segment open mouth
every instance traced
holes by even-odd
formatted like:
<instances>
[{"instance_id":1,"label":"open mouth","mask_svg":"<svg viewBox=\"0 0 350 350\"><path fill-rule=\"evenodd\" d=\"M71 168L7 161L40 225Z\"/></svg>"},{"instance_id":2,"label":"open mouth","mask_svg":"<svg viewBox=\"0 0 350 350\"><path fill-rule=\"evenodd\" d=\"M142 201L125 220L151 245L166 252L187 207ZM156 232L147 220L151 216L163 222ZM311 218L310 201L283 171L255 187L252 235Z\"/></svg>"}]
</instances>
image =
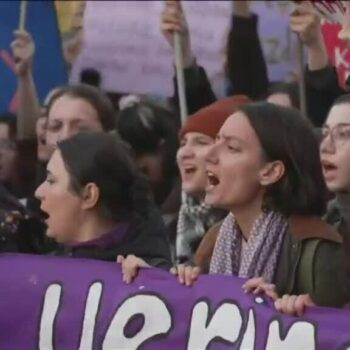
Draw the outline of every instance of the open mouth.
<instances>
[{"instance_id":1,"label":"open mouth","mask_svg":"<svg viewBox=\"0 0 350 350\"><path fill-rule=\"evenodd\" d=\"M211 172L207 172L207 174L209 185L214 187L218 185L219 185L220 182L217 176Z\"/></svg>"},{"instance_id":2,"label":"open mouth","mask_svg":"<svg viewBox=\"0 0 350 350\"><path fill-rule=\"evenodd\" d=\"M44 221L45 221L46 223L49 218L50 217L48 213L46 212L40 207L40 211L41 210Z\"/></svg>"},{"instance_id":3,"label":"open mouth","mask_svg":"<svg viewBox=\"0 0 350 350\"><path fill-rule=\"evenodd\" d=\"M197 168L194 166L185 166L184 168L184 172L186 175L190 175L196 172Z\"/></svg>"},{"instance_id":4,"label":"open mouth","mask_svg":"<svg viewBox=\"0 0 350 350\"><path fill-rule=\"evenodd\" d=\"M328 162L322 162L322 165L325 172L327 172L337 170L337 166L332 163Z\"/></svg>"}]
</instances>

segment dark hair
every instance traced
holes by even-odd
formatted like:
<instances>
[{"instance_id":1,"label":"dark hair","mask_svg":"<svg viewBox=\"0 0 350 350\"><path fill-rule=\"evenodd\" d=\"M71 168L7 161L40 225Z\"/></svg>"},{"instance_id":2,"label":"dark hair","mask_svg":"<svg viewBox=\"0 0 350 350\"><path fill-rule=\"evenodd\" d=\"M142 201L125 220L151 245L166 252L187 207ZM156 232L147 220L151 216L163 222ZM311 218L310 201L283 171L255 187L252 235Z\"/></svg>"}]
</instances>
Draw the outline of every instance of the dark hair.
<instances>
[{"instance_id":1,"label":"dark hair","mask_svg":"<svg viewBox=\"0 0 350 350\"><path fill-rule=\"evenodd\" d=\"M159 152L162 158L162 162L164 181L169 181L169 188L178 171L176 161L176 155L179 145L178 135L179 127L176 122L176 115L168 109L150 101L142 101L125 108L118 113L117 122L117 130L122 139L130 145L134 153L138 156L146 154L154 154Z\"/></svg>"},{"instance_id":2,"label":"dark hair","mask_svg":"<svg viewBox=\"0 0 350 350\"><path fill-rule=\"evenodd\" d=\"M350 104L350 93L342 95L341 96L335 99L332 105L332 107L337 105L346 104Z\"/></svg>"},{"instance_id":3,"label":"dark hair","mask_svg":"<svg viewBox=\"0 0 350 350\"><path fill-rule=\"evenodd\" d=\"M286 215L323 215L326 205L326 188L323 177L319 154L319 147L316 135L310 123L295 109L279 106L265 102L260 102L243 106L239 109L246 116L257 135L267 161L279 160L283 162L285 167L285 174L281 180L271 186L266 193L266 205Z\"/></svg>"},{"instance_id":4,"label":"dark hair","mask_svg":"<svg viewBox=\"0 0 350 350\"><path fill-rule=\"evenodd\" d=\"M162 142L166 143L169 147L176 151L178 147L178 132L179 128L176 124L176 115L169 110L155 103L148 101L143 101L141 102L135 102L134 104L123 109L118 113L117 120L117 129L120 135L125 141L129 143L132 148L137 154L154 153L158 151L159 147Z\"/></svg>"},{"instance_id":5,"label":"dark hair","mask_svg":"<svg viewBox=\"0 0 350 350\"><path fill-rule=\"evenodd\" d=\"M15 152L15 157L10 178L3 179L2 183L6 188L9 191L18 198L25 198L32 195L36 185L35 181L37 162L37 144L36 139L27 139L21 140L11 141L8 146Z\"/></svg>"},{"instance_id":6,"label":"dark hair","mask_svg":"<svg viewBox=\"0 0 350 350\"><path fill-rule=\"evenodd\" d=\"M9 132L9 137L11 140L15 140L17 135L17 120L16 115L10 112L0 113L0 124L4 124L8 126Z\"/></svg>"},{"instance_id":7,"label":"dark hair","mask_svg":"<svg viewBox=\"0 0 350 350\"><path fill-rule=\"evenodd\" d=\"M286 94L289 98L291 102L292 107L296 108L296 109L300 110L300 109L299 87L297 82L292 82L288 83L282 82L274 82L276 83L271 83L268 90L268 95L267 97L273 94Z\"/></svg>"},{"instance_id":8,"label":"dark hair","mask_svg":"<svg viewBox=\"0 0 350 350\"><path fill-rule=\"evenodd\" d=\"M83 69L80 74L80 81L81 83L97 87L100 87L101 81L101 77L100 73L96 69L90 68L85 68L87 69Z\"/></svg>"},{"instance_id":9,"label":"dark hair","mask_svg":"<svg viewBox=\"0 0 350 350\"><path fill-rule=\"evenodd\" d=\"M66 95L70 97L83 99L87 101L96 111L100 122L104 131L110 131L115 129L115 114L113 106L109 99L102 91L95 87L84 84L79 84L75 85L67 85L59 88L51 97L47 107L47 115L48 115L55 101L59 98Z\"/></svg>"},{"instance_id":10,"label":"dark hair","mask_svg":"<svg viewBox=\"0 0 350 350\"><path fill-rule=\"evenodd\" d=\"M143 180L136 173L136 168L133 163L126 146L116 135L94 132L96 133L80 133L59 143L58 147L70 177L71 190L76 193L80 194L84 186L90 183L95 183L100 192L100 196L98 206L100 214L104 219L111 220L116 223L123 220L128 219L135 213L144 213L148 207L148 189Z\"/></svg>"}]
</instances>

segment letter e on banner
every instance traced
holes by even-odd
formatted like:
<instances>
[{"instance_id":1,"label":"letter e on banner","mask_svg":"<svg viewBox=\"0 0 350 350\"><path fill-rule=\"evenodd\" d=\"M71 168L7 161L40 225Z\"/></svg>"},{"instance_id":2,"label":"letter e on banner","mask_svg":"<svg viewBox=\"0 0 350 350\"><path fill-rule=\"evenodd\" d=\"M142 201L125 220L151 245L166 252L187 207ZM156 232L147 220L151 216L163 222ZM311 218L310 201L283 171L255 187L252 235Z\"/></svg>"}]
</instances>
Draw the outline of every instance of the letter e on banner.
<instances>
[{"instance_id":1,"label":"letter e on banner","mask_svg":"<svg viewBox=\"0 0 350 350\"><path fill-rule=\"evenodd\" d=\"M165 334L171 329L172 323L172 317L166 305L161 298L155 295L148 295L140 294L126 299L116 312L108 329L102 347L105 350L116 349L120 350L137 349L146 341L151 339L156 336ZM125 336L125 329L128 324L135 316L143 316L144 320L142 328L132 337Z\"/></svg>"},{"instance_id":2,"label":"letter e on banner","mask_svg":"<svg viewBox=\"0 0 350 350\"><path fill-rule=\"evenodd\" d=\"M206 349L210 342L215 339L219 338L227 342L233 343L238 339L241 327L242 327L242 318L239 307L233 303L225 303L218 307L210 321L208 322L209 307L206 301L201 301L195 305L192 314L189 339L187 348L188 350L195 349Z\"/></svg>"}]
</instances>

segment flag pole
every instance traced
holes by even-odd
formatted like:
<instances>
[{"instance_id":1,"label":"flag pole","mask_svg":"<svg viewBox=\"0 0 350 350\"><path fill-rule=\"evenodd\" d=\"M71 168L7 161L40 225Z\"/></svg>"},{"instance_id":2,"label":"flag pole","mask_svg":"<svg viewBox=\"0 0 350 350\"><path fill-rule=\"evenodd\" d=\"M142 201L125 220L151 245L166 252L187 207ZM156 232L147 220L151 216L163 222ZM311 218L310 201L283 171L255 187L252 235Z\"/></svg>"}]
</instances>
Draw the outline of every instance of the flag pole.
<instances>
[{"instance_id":1,"label":"flag pole","mask_svg":"<svg viewBox=\"0 0 350 350\"><path fill-rule=\"evenodd\" d=\"M20 31L24 31L25 30L27 6L27 0L21 0L20 7L19 20L19 24L18 28Z\"/></svg>"},{"instance_id":2,"label":"flag pole","mask_svg":"<svg viewBox=\"0 0 350 350\"><path fill-rule=\"evenodd\" d=\"M188 112L187 111L187 107L185 89L185 84L183 64L183 58L181 41L182 39L179 33L174 32L174 47L175 55L176 75L178 91L178 97L180 109L181 123L183 125L185 124Z\"/></svg>"},{"instance_id":3,"label":"flag pole","mask_svg":"<svg viewBox=\"0 0 350 350\"><path fill-rule=\"evenodd\" d=\"M306 119L307 116L307 110L306 93L305 76L304 71L305 67L304 58L304 49L303 44L299 36L298 37L297 50L298 61L298 65L299 87L299 94L300 106L300 110L302 114Z\"/></svg>"}]
</instances>

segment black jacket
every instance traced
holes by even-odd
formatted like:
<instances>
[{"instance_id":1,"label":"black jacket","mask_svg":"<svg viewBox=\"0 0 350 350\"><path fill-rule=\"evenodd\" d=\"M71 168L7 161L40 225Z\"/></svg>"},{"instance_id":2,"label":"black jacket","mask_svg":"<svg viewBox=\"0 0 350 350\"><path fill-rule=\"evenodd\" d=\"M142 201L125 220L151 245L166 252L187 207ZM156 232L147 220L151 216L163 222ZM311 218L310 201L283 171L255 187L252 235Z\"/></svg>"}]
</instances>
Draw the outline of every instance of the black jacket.
<instances>
[{"instance_id":1,"label":"black jacket","mask_svg":"<svg viewBox=\"0 0 350 350\"><path fill-rule=\"evenodd\" d=\"M268 89L268 83L267 67L258 33L258 17L254 13L251 17L247 18L232 15L231 26L228 38L227 49L227 59L226 76L231 86L228 92L229 95L246 95L254 100L265 97ZM209 105L216 101L216 97L211 87L211 85L204 68L195 64L191 67L184 69L185 89L188 111L189 116L200 109ZM174 100L177 104L177 88L176 77L174 77L175 94Z\"/></svg>"},{"instance_id":2,"label":"black jacket","mask_svg":"<svg viewBox=\"0 0 350 350\"><path fill-rule=\"evenodd\" d=\"M46 229L44 223L39 219L31 215L19 201L19 200L6 190L4 186L0 185L0 252L40 253L45 253L49 247L48 240L44 233Z\"/></svg>"},{"instance_id":3,"label":"black jacket","mask_svg":"<svg viewBox=\"0 0 350 350\"><path fill-rule=\"evenodd\" d=\"M335 66L330 65L322 69L311 72L307 66L305 73L308 113L315 126L321 127L325 121L328 113L335 99L347 92L340 87Z\"/></svg>"},{"instance_id":4,"label":"black jacket","mask_svg":"<svg viewBox=\"0 0 350 350\"><path fill-rule=\"evenodd\" d=\"M149 264L155 267L166 269L170 269L172 266L169 241L165 231L165 227L160 214L156 209L151 209L147 217L139 215L135 215L128 225L127 229L120 231L120 225L113 231L106 234L99 239L73 246L60 246L54 253L54 255L61 256L69 256L77 258L84 258L108 261L115 261L118 255L126 256L132 254L144 260Z\"/></svg>"},{"instance_id":5,"label":"black jacket","mask_svg":"<svg viewBox=\"0 0 350 350\"><path fill-rule=\"evenodd\" d=\"M228 95L236 95L241 94L246 95L253 100L263 99L267 97L270 84L268 78L267 71L267 67L258 33L258 19L257 15L253 14L249 18L245 18L233 15L228 39L226 76L231 86ZM306 89L307 115L316 127L322 126L326 118L334 99L345 93L346 93L339 85L336 70L334 66L329 65L328 67L317 71L310 71L306 66L305 75ZM209 105L216 101L216 97L211 87L211 85L204 68L194 63L194 65L184 70L185 86L186 97L188 108L188 114L191 115L200 109ZM176 78L174 78L175 92L174 100L177 102L177 91Z\"/></svg>"}]
</instances>

